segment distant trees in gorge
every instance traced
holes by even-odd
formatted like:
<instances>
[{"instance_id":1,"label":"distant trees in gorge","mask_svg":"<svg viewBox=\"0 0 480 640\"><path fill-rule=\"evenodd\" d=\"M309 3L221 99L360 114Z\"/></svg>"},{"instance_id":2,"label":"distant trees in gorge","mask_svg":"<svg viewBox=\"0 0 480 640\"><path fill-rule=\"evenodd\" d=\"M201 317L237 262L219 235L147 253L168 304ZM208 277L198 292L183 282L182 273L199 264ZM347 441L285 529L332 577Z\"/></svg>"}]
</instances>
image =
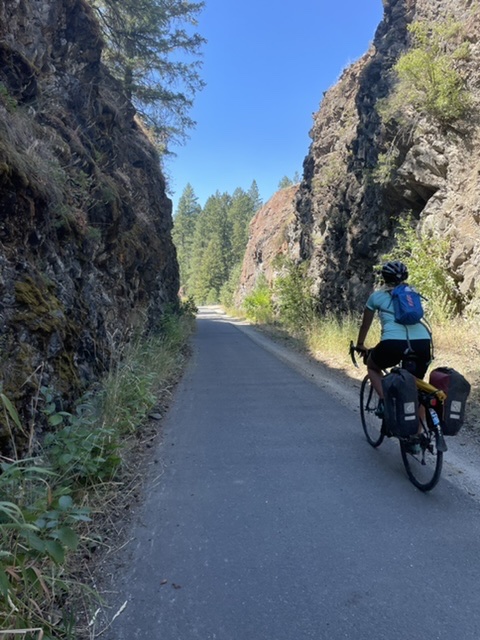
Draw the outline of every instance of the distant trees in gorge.
<instances>
[{"instance_id":1,"label":"distant trees in gorge","mask_svg":"<svg viewBox=\"0 0 480 640\"><path fill-rule=\"evenodd\" d=\"M215 303L221 300L228 304L228 297L232 295L239 275L248 239L248 231L250 220L262 204L256 182L254 180L248 191L238 188L231 194L217 192L208 199L203 208L198 204L198 200L191 185L186 186L181 196L174 216L172 237L177 250L182 295L194 297L196 304Z\"/></svg>"}]
</instances>

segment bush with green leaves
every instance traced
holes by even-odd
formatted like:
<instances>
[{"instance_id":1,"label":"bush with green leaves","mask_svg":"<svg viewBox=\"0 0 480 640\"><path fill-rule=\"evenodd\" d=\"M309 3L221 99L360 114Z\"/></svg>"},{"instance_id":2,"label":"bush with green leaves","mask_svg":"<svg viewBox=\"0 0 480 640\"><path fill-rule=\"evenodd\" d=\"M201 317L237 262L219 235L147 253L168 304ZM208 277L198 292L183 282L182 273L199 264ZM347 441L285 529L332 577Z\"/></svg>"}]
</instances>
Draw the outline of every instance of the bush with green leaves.
<instances>
[{"instance_id":1,"label":"bush with green leaves","mask_svg":"<svg viewBox=\"0 0 480 640\"><path fill-rule=\"evenodd\" d=\"M160 322L160 332L133 339L102 385L102 390L94 395L86 395L72 412L62 411L60 400L47 388L39 389L40 406L51 430L43 439L42 457L15 461L0 456L0 630L36 628L43 630L45 640L75 638L76 612L64 603L72 601L72 590L79 591L90 601L96 596L74 577L76 572L71 566L71 555L82 541L87 545L83 528L89 519L88 509L75 505L78 495L88 501L89 489L96 488L112 477L120 461L119 454L122 440L134 433L158 400L159 395L170 387L178 372L183 358L183 346L191 332L195 304L187 300L179 313L165 313ZM1 392L0 401L7 422L25 432L13 403ZM41 448L37 442L34 449Z\"/></svg>"},{"instance_id":2,"label":"bush with green leaves","mask_svg":"<svg viewBox=\"0 0 480 640\"><path fill-rule=\"evenodd\" d=\"M272 298L272 292L265 276L262 273L257 279L256 285L250 294L245 297L242 304L246 317L253 322L261 324L268 324L274 322L274 316Z\"/></svg>"},{"instance_id":3,"label":"bush with green leaves","mask_svg":"<svg viewBox=\"0 0 480 640\"><path fill-rule=\"evenodd\" d=\"M80 542L76 529L79 522L90 521L88 509L76 506L68 488L58 486L58 478L50 468L40 466L40 459L27 459L22 461L2 462L0 466L0 555L0 629L43 628L44 640L67 637L62 619L58 617L58 603L70 588L65 579L64 565L67 553L75 550Z\"/></svg>"},{"instance_id":4,"label":"bush with green leaves","mask_svg":"<svg viewBox=\"0 0 480 640\"><path fill-rule=\"evenodd\" d=\"M388 152L378 154L377 164L372 173L372 177L375 182L380 185L385 185L391 181L395 174L397 167L399 152L397 148L392 145Z\"/></svg>"},{"instance_id":5,"label":"bush with green leaves","mask_svg":"<svg viewBox=\"0 0 480 640\"><path fill-rule=\"evenodd\" d=\"M180 307L179 312L181 316L190 320L194 320L198 312L198 308L193 297L194 296L187 296L186 298L180 301Z\"/></svg>"},{"instance_id":6,"label":"bush with green leaves","mask_svg":"<svg viewBox=\"0 0 480 640\"><path fill-rule=\"evenodd\" d=\"M449 272L447 258L449 254L450 240L431 234L421 233L417 228L416 222L410 216L399 222L396 234L396 246L388 253L381 257L382 263L388 260L400 260L407 265L409 272L409 283L416 287L427 299L427 307L430 318L441 321L453 316L459 310L460 297L455 282Z\"/></svg>"},{"instance_id":7,"label":"bush with green leaves","mask_svg":"<svg viewBox=\"0 0 480 640\"><path fill-rule=\"evenodd\" d=\"M311 289L313 282L312 278L307 276L309 266L308 262L297 264L293 260L281 257L276 262L276 267L280 269L280 275L275 279L274 290L275 310L281 324L293 332L303 331L314 319L315 300L311 293Z\"/></svg>"},{"instance_id":8,"label":"bush with green leaves","mask_svg":"<svg viewBox=\"0 0 480 640\"><path fill-rule=\"evenodd\" d=\"M117 435L113 429L99 423L98 416L93 405L84 398L74 414L64 411L57 411L52 392L46 388L42 388L41 392L45 401L43 412L47 415L49 425L56 429L47 434L44 439L44 449L52 468L62 477L68 478L70 484L79 485L87 483L96 483L111 479L114 475L121 461L119 453L120 446Z\"/></svg>"},{"instance_id":9,"label":"bush with green leaves","mask_svg":"<svg viewBox=\"0 0 480 640\"><path fill-rule=\"evenodd\" d=\"M463 117L471 106L471 95L459 70L456 63L468 54L468 44L464 41L457 45L458 40L461 39L461 27L459 23L450 20L437 24L422 22L415 22L408 27L413 43L412 48L400 57L394 68L398 79L398 83L392 95L378 106L383 118L402 115L406 106L412 107L416 112L433 118L443 125L453 122Z\"/></svg>"}]
</instances>

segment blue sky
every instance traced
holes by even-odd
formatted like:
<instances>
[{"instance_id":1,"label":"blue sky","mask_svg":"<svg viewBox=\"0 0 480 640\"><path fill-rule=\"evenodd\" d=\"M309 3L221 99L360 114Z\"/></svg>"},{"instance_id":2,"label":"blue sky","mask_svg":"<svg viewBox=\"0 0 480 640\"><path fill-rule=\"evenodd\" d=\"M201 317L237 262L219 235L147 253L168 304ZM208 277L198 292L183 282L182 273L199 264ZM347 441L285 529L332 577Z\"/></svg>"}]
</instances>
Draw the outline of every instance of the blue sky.
<instances>
[{"instance_id":1,"label":"blue sky","mask_svg":"<svg viewBox=\"0 0 480 640\"><path fill-rule=\"evenodd\" d=\"M255 179L264 203L276 192L282 176L294 177L295 171L302 175L304 159L310 146L309 132L312 126L312 114L318 110L323 93L336 82L344 68L357 59L367 50L383 14L382 0L297 0L293 3L274 0L206 0L206 6L199 16L198 32L208 41L203 50L203 64L201 75L207 85L196 97L191 116L197 123L185 145L174 148L177 157L167 161L166 171L175 212L178 200L187 184L191 184L201 206L216 191L232 193L238 187L247 190Z\"/></svg>"}]
</instances>

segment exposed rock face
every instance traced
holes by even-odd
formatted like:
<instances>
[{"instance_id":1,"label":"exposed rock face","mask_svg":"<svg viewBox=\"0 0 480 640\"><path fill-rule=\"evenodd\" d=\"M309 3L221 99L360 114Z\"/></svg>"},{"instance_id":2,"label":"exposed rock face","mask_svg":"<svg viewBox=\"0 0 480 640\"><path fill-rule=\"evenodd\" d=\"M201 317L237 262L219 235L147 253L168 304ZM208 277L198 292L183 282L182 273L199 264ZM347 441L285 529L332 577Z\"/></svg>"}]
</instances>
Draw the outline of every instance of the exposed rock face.
<instances>
[{"instance_id":1,"label":"exposed rock face","mask_svg":"<svg viewBox=\"0 0 480 640\"><path fill-rule=\"evenodd\" d=\"M398 222L412 212L421 230L452 239L448 265L466 304L479 294L477 282L480 275L480 194L478 150L480 143L479 130L474 108L468 119L443 128L430 119L413 117L407 129L399 124L386 128L376 109L379 100L391 95L393 84L392 66L411 44L407 26L415 20L425 20L432 24L450 17L460 22L470 47L469 56L456 62L477 105L480 97L480 9L475 2L455 2L448 0L384 0L384 17L377 30L372 47L364 56L344 72L338 83L325 94L311 131L312 143L304 164L304 176L297 196L296 221L289 230L293 257L300 251L301 259L308 259L321 309L342 311L361 308L373 282L372 266L392 247ZM396 153L394 170L380 180L375 175L382 157L394 148Z\"/></svg>"},{"instance_id":2,"label":"exposed rock face","mask_svg":"<svg viewBox=\"0 0 480 640\"><path fill-rule=\"evenodd\" d=\"M108 368L113 349L122 343L133 326L145 318L152 326L161 316L167 304L177 304L178 270L171 238L171 202L167 197L157 154L134 119L134 110L100 62L102 41L92 11L84 0L0 0L0 311L1 375L4 393L18 406L26 423L33 418L29 410L40 385L50 387L66 400L77 397Z\"/></svg>"},{"instance_id":3,"label":"exposed rock face","mask_svg":"<svg viewBox=\"0 0 480 640\"><path fill-rule=\"evenodd\" d=\"M260 275L264 275L268 282L273 281L275 274L275 258L280 255L290 255L292 245L287 233L295 220L295 197L298 190L298 185L294 185L278 192L263 206L259 210L250 223L249 232L249 238L242 267L241 280L241 285L237 295L237 302L239 302L253 290Z\"/></svg>"}]
</instances>

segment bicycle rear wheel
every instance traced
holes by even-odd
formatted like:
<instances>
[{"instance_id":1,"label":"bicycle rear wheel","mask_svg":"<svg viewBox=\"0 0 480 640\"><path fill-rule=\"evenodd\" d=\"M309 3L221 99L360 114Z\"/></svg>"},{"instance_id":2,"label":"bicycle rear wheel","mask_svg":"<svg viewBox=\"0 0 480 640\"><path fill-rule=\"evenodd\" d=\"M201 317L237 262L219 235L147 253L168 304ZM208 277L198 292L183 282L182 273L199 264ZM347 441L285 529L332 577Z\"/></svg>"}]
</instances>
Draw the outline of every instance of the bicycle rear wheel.
<instances>
[{"instance_id":1,"label":"bicycle rear wheel","mask_svg":"<svg viewBox=\"0 0 480 640\"><path fill-rule=\"evenodd\" d=\"M385 435L381 432L383 419L379 417L375 413L378 407L379 397L377 393L371 384L368 374L362 382L360 393L360 406L362 426L367 440L371 446L377 448L383 441Z\"/></svg>"},{"instance_id":2,"label":"bicycle rear wheel","mask_svg":"<svg viewBox=\"0 0 480 640\"><path fill-rule=\"evenodd\" d=\"M400 445L402 458L409 480L419 489L424 492L429 491L435 487L440 478L443 462L443 452L438 450L437 445L437 437L433 431L424 425L423 430L419 436L419 452L415 453L410 450L410 443L406 440L400 440Z\"/></svg>"}]
</instances>

